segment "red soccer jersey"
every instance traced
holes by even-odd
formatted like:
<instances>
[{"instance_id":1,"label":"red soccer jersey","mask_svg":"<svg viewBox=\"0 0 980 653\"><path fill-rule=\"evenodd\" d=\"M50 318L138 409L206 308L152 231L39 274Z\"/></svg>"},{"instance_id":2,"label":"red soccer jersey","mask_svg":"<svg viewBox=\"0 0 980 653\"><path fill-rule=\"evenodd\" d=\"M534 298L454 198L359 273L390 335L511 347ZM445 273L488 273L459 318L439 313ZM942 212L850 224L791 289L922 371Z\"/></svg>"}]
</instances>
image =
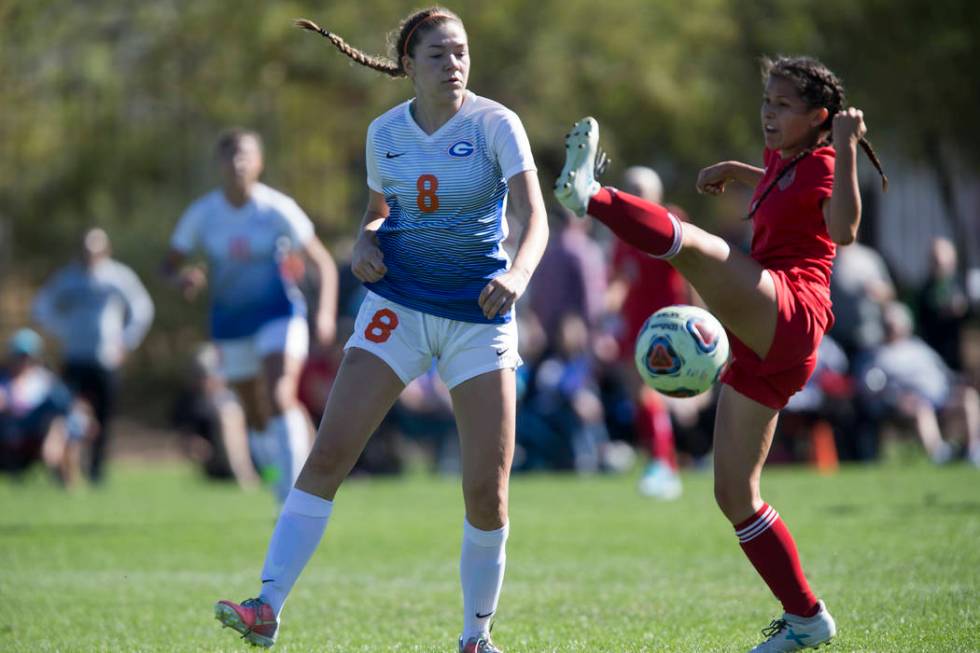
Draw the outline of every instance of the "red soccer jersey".
<instances>
[{"instance_id":1,"label":"red soccer jersey","mask_svg":"<svg viewBox=\"0 0 980 653\"><path fill-rule=\"evenodd\" d=\"M761 204L754 216L751 256L765 268L777 270L793 270L802 278L825 288L826 292L817 292L825 298L825 306L829 308L829 284L836 246L828 234L822 209L823 202L831 196L833 187L835 149L825 146L802 158L776 185ZM782 159L778 151L768 149L764 151L765 173L753 196L751 206L755 206L762 193L792 159Z\"/></svg>"}]
</instances>

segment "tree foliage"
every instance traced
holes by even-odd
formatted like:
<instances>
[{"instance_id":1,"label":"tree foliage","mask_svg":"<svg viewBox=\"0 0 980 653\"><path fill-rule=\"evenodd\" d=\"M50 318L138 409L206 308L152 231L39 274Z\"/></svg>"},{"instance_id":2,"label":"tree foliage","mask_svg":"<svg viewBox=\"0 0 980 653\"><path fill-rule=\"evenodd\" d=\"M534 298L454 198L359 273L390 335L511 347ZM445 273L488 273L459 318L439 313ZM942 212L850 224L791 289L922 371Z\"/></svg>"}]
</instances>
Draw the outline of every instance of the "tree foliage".
<instances>
[{"instance_id":1,"label":"tree foliage","mask_svg":"<svg viewBox=\"0 0 980 653\"><path fill-rule=\"evenodd\" d=\"M159 0L151 3L102 0L0 1L0 148L0 217L13 235L14 264L34 284L70 255L83 227L98 223L111 231L117 255L151 279L179 213L189 202L215 184L211 144L223 126L242 125L257 128L267 141L267 181L296 197L314 219L327 245L353 232L365 202L364 135L370 119L412 94L410 84L352 64L326 41L292 27L294 17L308 16L367 52L384 53L386 35L413 6L394 0L233 3L222 0ZM851 102L867 109L872 138L890 143L910 158L952 148L965 157L980 158L980 131L967 119L980 105L977 67L980 32L980 5L966 0L759 0L749 3L732 0L618 0L600 5L593 0L461 0L450 5L466 22L472 48L471 89L516 109L527 125L546 189L560 166L562 135L573 120L590 113L601 121L605 142L618 164L649 163L662 171L672 197L707 219L717 204L702 203L692 190L698 167L729 157L759 161L759 55L807 53L822 58L848 82ZM163 334L192 321L176 302L158 293Z\"/></svg>"}]
</instances>

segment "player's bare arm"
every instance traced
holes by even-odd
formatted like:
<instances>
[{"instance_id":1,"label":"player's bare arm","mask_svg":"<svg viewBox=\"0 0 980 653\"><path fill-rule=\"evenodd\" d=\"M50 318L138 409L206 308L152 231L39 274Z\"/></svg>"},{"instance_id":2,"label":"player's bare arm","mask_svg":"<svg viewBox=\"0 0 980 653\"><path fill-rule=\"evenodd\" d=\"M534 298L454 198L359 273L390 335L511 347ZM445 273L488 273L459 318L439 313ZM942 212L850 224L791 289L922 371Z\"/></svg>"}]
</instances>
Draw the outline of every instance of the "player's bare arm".
<instances>
[{"instance_id":1,"label":"player's bare arm","mask_svg":"<svg viewBox=\"0 0 980 653\"><path fill-rule=\"evenodd\" d=\"M319 283L317 310L315 321L316 336L318 343L326 345L332 342L336 334L336 323L339 282L337 267L335 261L330 253L318 238L314 237L304 246L304 252L306 259L317 268Z\"/></svg>"},{"instance_id":2,"label":"player's bare arm","mask_svg":"<svg viewBox=\"0 0 980 653\"><path fill-rule=\"evenodd\" d=\"M863 113L859 110L851 107L836 114L833 120L833 141L836 151L833 192L831 198L824 203L823 211L829 234L834 242L840 245L847 245L855 240L860 221L862 207L858 183L856 158L858 144L867 131L863 118Z\"/></svg>"},{"instance_id":3,"label":"player's bare arm","mask_svg":"<svg viewBox=\"0 0 980 653\"><path fill-rule=\"evenodd\" d=\"M509 311L527 288L530 278L537 266L547 244L548 230L546 213L536 171L525 171L515 175L508 180L510 207L516 217L525 225L517 251L510 269L497 276L485 287L480 296L479 303L484 315L489 319Z\"/></svg>"},{"instance_id":4,"label":"player's bare arm","mask_svg":"<svg viewBox=\"0 0 980 653\"><path fill-rule=\"evenodd\" d=\"M734 161L724 161L704 168L699 173L696 185L698 193L716 195L723 193L728 183L736 181L750 187L755 187L765 174L763 169L745 163Z\"/></svg>"},{"instance_id":5,"label":"player's bare arm","mask_svg":"<svg viewBox=\"0 0 980 653\"><path fill-rule=\"evenodd\" d=\"M378 245L377 236L377 231L388 215L388 206L384 199L383 195L372 190L369 194L368 204L359 229L359 234L353 249L351 267L354 274L359 280L366 283L375 282L381 279L388 270L383 262L384 256Z\"/></svg>"}]
</instances>

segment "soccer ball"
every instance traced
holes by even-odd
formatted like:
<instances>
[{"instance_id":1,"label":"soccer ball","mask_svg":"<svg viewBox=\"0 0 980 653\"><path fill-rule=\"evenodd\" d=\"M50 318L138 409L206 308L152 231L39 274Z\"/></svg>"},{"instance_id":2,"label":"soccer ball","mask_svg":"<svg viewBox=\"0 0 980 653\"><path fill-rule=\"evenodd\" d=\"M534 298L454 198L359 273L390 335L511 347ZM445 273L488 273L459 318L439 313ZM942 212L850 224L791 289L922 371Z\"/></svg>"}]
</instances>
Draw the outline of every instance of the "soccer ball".
<instances>
[{"instance_id":1,"label":"soccer ball","mask_svg":"<svg viewBox=\"0 0 980 653\"><path fill-rule=\"evenodd\" d=\"M723 327L711 313L698 307L686 305L675 305L661 308L647 319L636 338L635 361L641 377L648 386L667 396L678 397L690 397L707 391L718 379L728 360L729 354L729 343Z\"/></svg>"}]
</instances>

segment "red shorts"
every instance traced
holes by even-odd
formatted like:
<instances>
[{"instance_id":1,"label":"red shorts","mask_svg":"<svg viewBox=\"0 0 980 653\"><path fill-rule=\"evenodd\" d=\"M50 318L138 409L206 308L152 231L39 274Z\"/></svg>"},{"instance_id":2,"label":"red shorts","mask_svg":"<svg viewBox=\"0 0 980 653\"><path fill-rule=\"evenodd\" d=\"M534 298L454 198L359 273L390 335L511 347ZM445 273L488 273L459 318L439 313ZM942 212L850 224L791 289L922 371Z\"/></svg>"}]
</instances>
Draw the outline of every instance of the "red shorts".
<instances>
[{"instance_id":1,"label":"red shorts","mask_svg":"<svg viewBox=\"0 0 980 653\"><path fill-rule=\"evenodd\" d=\"M772 345L763 359L728 331L732 355L731 363L720 380L747 397L776 410L782 409L792 395L804 387L816 365L816 352L823 335L833 322L828 299L822 299L819 285L815 291L814 282L802 278L793 270L768 270L775 284L777 303L777 322Z\"/></svg>"}]
</instances>

